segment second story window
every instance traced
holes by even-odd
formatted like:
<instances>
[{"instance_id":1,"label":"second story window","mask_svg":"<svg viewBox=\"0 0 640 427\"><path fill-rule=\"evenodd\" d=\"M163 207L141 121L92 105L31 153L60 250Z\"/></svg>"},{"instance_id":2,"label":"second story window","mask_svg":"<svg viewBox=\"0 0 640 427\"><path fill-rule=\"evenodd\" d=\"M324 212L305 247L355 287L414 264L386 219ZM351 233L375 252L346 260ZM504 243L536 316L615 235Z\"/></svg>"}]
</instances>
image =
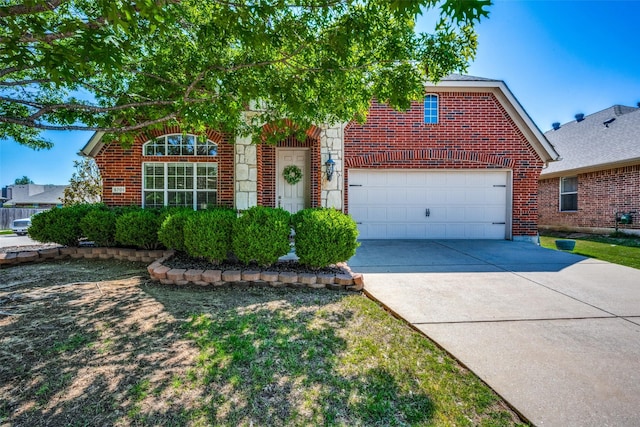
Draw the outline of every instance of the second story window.
<instances>
[{"instance_id":1,"label":"second story window","mask_svg":"<svg viewBox=\"0 0 640 427\"><path fill-rule=\"evenodd\" d=\"M424 124L438 124L438 95L432 94L426 94L424 102Z\"/></svg>"},{"instance_id":2,"label":"second story window","mask_svg":"<svg viewBox=\"0 0 640 427\"><path fill-rule=\"evenodd\" d=\"M204 156L217 156L218 145L215 142L189 134L171 134L169 135L164 135L153 140L146 142L143 146L143 156L189 156L193 155Z\"/></svg>"}]
</instances>

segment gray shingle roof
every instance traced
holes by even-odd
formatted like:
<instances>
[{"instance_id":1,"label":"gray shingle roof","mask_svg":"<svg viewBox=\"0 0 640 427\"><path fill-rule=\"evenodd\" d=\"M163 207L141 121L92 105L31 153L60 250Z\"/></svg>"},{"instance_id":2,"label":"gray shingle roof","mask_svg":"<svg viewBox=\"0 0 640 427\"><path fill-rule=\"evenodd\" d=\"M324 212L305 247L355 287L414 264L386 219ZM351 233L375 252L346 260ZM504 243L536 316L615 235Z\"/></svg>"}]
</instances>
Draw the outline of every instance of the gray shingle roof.
<instances>
[{"instance_id":1,"label":"gray shingle roof","mask_svg":"<svg viewBox=\"0 0 640 427\"><path fill-rule=\"evenodd\" d=\"M49 204L54 205L63 203L61 200L64 195L64 189L68 186L64 185L42 185L31 184L27 185L14 187L12 197L7 203L11 205L24 204Z\"/></svg>"},{"instance_id":2,"label":"gray shingle roof","mask_svg":"<svg viewBox=\"0 0 640 427\"><path fill-rule=\"evenodd\" d=\"M563 160L550 164L541 174L541 178L564 175L609 168L636 163L640 163L640 108L619 105L615 105L606 109L587 116L580 122L572 121L563 125L557 130L550 130L544 134L554 146Z\"/></svg>"},{"instance_id":3,"label":"gray shingle roof","mask_svg":"<svg viewBox=\"0 0 640 427\"><path fill-rule=\"evenodd\" d=\"M442 78L442 81L500 81L493 79L487 78L468 75L465 75L453 73Z\"/></svg>"}]
</instances>

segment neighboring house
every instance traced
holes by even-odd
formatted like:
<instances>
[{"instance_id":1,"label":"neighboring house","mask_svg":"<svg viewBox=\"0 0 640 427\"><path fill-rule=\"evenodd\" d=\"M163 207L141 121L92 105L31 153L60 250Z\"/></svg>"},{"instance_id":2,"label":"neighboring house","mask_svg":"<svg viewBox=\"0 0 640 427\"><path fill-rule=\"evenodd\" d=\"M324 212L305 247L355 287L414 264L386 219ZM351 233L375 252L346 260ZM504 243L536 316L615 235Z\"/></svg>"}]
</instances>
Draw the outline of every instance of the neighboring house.
<instances>
[{"instance_id":1,"label":"neighboring house","mask_svg":"<svg viewBox=\"0 0 640 427\"><path fill-rule=\"evenodd\" d=\"M306 140L300 141L292 136L275 145L254 145L249 138L234 138L210 129L205 140L181 133L180 128L167 128L148 137L141 136L129 147L102 143L100 133L95 134L80 153L96 159L103 181L103 202L109 205L132 205L150 206L181 205L198 209L216 205L229 206L242 210L255 205L280 206L292 212L307 207L333 207L350 213L358 223L362 239L440 238L537 240L537 210L538 176L544 165L559 157L503 82L468 76L452 75L435 85L427 85L424 102L414 103L408 112L398 112L373 101L366 124L348 123L330 126L313 126L306 131ZM300 169L303 178L293 185L284 180L283 171L292 164Z\"/></svg>"},{"instance_id":2,"label":"neighboring house","mask_svg":"<svg viewBox=\"0 0 640 427\"><path fill-rule=\"evenodd\" d=\"M540 207L540 228L559 230L608 233L616 228L640 234L640 108L616 105L585 117L582 113L576 116L576 120L562 125L554 122L554 128L545 134L561 155L562 161L551 164L542 172L539 185Z\"/></svg>"},{"instance_id":3,"label":"neighboring house","mask_svg":"<svg viewBox=\"0 0 640 427\"><path fill-rule=\"evenodd\" d=\"M24 185L10 185L6 187L6 200L3 205L4 207L25 208L50 208L56 206L62 206L61 200L64 195L65 185L49 185L28 184Z\"/></svg>"}]
</instances>

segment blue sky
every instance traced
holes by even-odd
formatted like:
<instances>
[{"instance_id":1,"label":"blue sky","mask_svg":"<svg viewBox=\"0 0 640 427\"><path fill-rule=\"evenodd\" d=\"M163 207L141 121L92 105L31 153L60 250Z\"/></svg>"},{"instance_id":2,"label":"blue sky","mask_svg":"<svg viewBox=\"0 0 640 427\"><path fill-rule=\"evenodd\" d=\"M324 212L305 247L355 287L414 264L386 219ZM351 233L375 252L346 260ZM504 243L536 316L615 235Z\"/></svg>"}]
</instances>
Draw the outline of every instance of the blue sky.
<instances>
[{"instance_id":1,"label":"blue sky","mask_svg":"<svg viewBox=\"0 0 640 427\"><path fill-rule=\"evenodd\" d=\"M524 108L542 131L548 131L554 121L564 123L573 120L576 113L591 114L615 104L635 106L640 100L640 25L640 0L614 1L494 0L489 19L483 21L477 28L479 36L478 55L466 74L504 80ZM26 175L38 184L67 184L73 172L73 160L78 159L76 155L92 134L85 132L48 133L55 144L52 150L35 151L22 147L11 141L0 141L0 186L11 184L16 178Z\"/></svg>"}]
</instances>

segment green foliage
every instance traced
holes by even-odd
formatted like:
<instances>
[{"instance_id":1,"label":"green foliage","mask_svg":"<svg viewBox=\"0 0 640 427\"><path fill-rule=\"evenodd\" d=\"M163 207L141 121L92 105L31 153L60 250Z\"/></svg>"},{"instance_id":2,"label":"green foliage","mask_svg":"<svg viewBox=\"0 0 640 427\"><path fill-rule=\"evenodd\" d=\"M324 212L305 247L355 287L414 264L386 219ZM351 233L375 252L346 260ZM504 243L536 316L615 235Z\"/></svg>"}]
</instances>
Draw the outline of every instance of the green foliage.
<instances>
[{"instance_id":1,"label":"green foliage","mask_svg":"<svg viewBox=\"0 0 640 427\"><path fill-rule=\"evenodd\" d=\"M473 26L488 14L490 0L403 0L337 1L297 0L295 4L273 0L231 3L194 0L170 1L67 0L14 2L0 9L0 136L38 149L52 146L39 135L42 130L106 130L106 139L132 142L134 134L168 124L181 124L187 130L201 134L206 127L258 136L265 122L277 123L278 132L268 136L267 142L278 140L279 133L304 132L311 123L345 122L357 117L363 120L373 97L400 109L422 96L425 78L435 82L451 72L464 70L475 55L477 42ZM427 33L415 33L416 16L439 7L440 21ZM241 113L257 99L260 112L247 124Z\"/></svg>"},{"instance_id":2,"label":"green foliage","mask_svg":"<svg viewBox=\"0 0 640 427\"><path fill-rule=\"evenodd\" d=\"M23 185L34 184L34 183L29 177L25 175L20 178L16 178L14 182L15 185Z\"/></svg>"},{"instance_id":3,"label":"green foliage","mask_svg":"<svg viewBox=\"0 0 640 427\"><path fill-rule=\"evenodd\" d=\"M185 252L186 250L184 232L184 227L188 217L194 214L194 211L190 209L182 209L168 212L164 219L158 232L159 241L167 248Z\"/></svg>"},{"instance_id":4,"label":"green foliage","mask_svg":"<svg viewBox=\"0 0 640 427\"><path fill-rule=\"evenodd\" d=\"M292 222L295 233L295 250L301 264L307 265L313 268L319 268L340 262L345 262L353 256L359 244L357 240L358 232L356 223L350 216L334 209L314 208L300 211L292 216Z\"/></svg>"},{"instance_id":5,"label":"green foliage","mask_svg":"<svg viewBox=\"0 0 640 427\"><path fill-rule=\"evenodd\" d=\"M154 249L159 247L158 233L161 223L161 218L158 211L146 209L140 209L127 212L118 217L116 221L116 231L115 238L118 243L127 246L132 246L144 249Z\"/></svg>"},{"instance_id":6,"label":"green foliage","mask_svg":"<svg viewBox=\"0 0 640 427\"><path fill-rule=\"evenodd\" d=\"M55 207L48 211L42 212L32 217L32 224L28 230L28 235L33 239L40 242L56 243L67 246L77 246L80 240L84 235L80 225L81 221L91 210L96 209L91 205L83 204L60 208Z\"/></svg>"},{"instance_id":7,"label":"green foliage","mask_svg":"<svg viewBox=\"0 0 640 427\"><path fill-rule=\"evenodd\" d=\"M227 209L216 208L218 209L198 211L188 217L184 225L184 240L187 253L191 256L206 259L213 263L218 263L226 260L231 250L233 225L236 219L236 215L234 211Z\"/></svg>"},{"instance_id":8,"label":"green foliage","mask_svg":"<svg viewBox=\"0 0 640 427\"><path fill-rule=\"evenodd\" d=\"M251 208L245 212L235 222L233 228L232 249L238 259L246 264L253 262L263 266L271 265L277 261L279 257L287 254L290 249L289 239L290 229L290 214L283 209L258 206Z\"/></svg>"},{"instance_id":9,"label":"green foliage","mask_svg":"<svg viewBox=\"0 0 640 427\"><path fill-rule=\"evenodd\" d=\"M74 160L75 171L70 179L69 184L65 189L62 201L65 206L83 203L96 203L100 202L102 193L102 181L100 173L95 160L86 157L79 160Z\"/></svg>"},{"instance_id":10,"label":"green foliage","mask_svg":"<svg viewBox=\"0 0 640 427\"><path fill-rule=\"evenodd\" d=\"M116 213L103 206L99 205L96 208L91 210L80 222L80 227L84 235L88 240L93 242L98 246L110 247L115 245L116 241L115 237L116 231Z\"/></svg>"}]
</instances>

